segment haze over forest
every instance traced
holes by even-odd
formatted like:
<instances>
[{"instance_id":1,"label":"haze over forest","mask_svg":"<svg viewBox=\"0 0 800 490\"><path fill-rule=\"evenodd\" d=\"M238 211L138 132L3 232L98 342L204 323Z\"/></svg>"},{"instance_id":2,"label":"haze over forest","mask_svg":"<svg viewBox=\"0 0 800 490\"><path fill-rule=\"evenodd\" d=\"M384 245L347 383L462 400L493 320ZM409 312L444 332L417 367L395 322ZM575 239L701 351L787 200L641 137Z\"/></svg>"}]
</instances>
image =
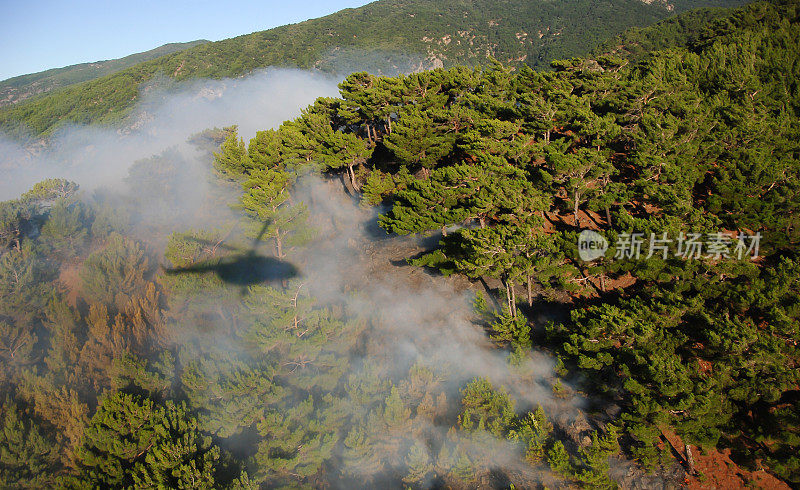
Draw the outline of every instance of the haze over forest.
<instances>
[{"instance_id":1,"label":"haze over forest","mask_svg":"<svg viewBox=\"0 0 800 490\"><path fill-rule=\"evenodd\" d=\"M317 19L221 41L175 44L100 65L79 65L0 81L0 351L0 488L115 488L794 488L800 485L800 213L800 0L724 1L486 1L382 0Z\"/></svg>"}]
</instances>

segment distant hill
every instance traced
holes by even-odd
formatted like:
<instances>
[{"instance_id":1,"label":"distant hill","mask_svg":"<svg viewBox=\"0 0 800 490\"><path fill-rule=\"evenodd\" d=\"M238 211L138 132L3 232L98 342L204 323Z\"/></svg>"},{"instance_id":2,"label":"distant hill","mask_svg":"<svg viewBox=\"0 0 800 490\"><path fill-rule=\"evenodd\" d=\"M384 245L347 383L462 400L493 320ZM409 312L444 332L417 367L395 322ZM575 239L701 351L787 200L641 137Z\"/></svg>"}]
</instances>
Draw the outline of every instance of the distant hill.
<instances>
[{"instance_id":1,"label":"distant hill","mask_svg":"<svg viewBox=\"0 0 800 490\"><path fill-rule=\"evenodd\" d=\"M99 78L138 64L209 42L204 39L190 42L166 44L151 50L134 54L118 59L78 64L15 77L0 81L0 107L14 104L33 96L71 85Z\"/></svg>"},{"instance_id":2,"label":"distant hill","mask_svg":"<svg viewBox=\"0 0 800 490\"><path fill-rule=\"evenodd\" d=\"M638 60L652 52L669 48L690 46L697 41L712 21L728 16L732 13L732 9L722 8L703 8L688 11L661 21L651 26L643 28L632 28L600 45L593 50L592 55L597 56L609 54L633 60Z\"/></svg>"},{"instance_id":3,"label":"distant hill","mask_svg":"<svg viewBox=\"0 0 800 490\"><path fill-rule=\"evenodd\" d=\"M259 68L271 66L295 67L341 73L363 70L386 74L460 64L478 65L493 57L505 63L524 63L536 68L547 68L551 60L583 55L602 42L632 27L650 25L688 7L689 1L626 0L380 0L359 8L343 10L322 18L201 45L139 64L107 76L55 91L0 110L0 128L9 132L22 131L46 135L60 123L69 122L84 124L118 122L127 115L138 99L140 86L157 78L178 81L200 77L219 78L240 76ZM732 6L743 4L744 0L699 0L690 2L693 7L723 4Z\"/></svg>"}]
</instances>

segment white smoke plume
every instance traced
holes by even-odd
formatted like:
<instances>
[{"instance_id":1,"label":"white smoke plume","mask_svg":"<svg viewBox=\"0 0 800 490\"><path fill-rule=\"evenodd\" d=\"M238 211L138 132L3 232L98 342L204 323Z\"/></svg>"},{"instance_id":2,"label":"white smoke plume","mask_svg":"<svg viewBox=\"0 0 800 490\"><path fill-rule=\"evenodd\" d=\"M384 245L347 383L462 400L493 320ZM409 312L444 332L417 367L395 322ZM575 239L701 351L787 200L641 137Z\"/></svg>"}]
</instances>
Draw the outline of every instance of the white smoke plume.
<instances>
[{"instance_id":1,"label":"white smoke plume","mask_svg":"<svg viewBox=\"0 0 800 490\"><path fill-rule=\"evenodd\" d=\"M108 127L65 125L43 144L24 146L0 134L0 200L13 199L44 178L66 178L79 184L84 191L90 192L96 188L118 184L126 176L131 165L138 160L152 156L174 146L188 152L186 141L189 136L208 128L238 125L242 137L247 141L258 131L276 127L284 121L295 117L317 98L337 95L337 80L322 74L296 70L268 69L244 78L193 82L168 91L161 89L146 90L142 100L129 118L129 128L125 130Z\"/></svg>"}]
</instances>

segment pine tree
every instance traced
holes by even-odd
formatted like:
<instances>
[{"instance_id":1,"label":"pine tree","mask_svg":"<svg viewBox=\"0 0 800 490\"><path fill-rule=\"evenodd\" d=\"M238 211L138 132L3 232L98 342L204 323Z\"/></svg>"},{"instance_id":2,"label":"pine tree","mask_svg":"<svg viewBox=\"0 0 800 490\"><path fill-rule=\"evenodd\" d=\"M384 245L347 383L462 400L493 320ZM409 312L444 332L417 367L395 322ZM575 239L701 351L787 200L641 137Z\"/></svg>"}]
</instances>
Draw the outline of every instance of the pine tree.
<instances>
[{"instance_id":1,"label":"pine tree","mask_svg":"<svg viewBox=\"0 0 800 490\"><path fill-rule=\"evenodd\" d=\"M270 375L272 370L267 366L253 366L239 359L231 359L231 354L211 352L202 354L196 359L194 353L186 355L190 360L184 362L184 368L180 378L182 390L186 393L189 405L197 415L203 430L219 437L227 438L241 433L261 419L266 406L277 401L286 392L275 384Z\"/></svg>"},{"instance_id":2,"label":"pine tree","mask_svg":"<svg viewBox=\"0 0 800 490\"><path fill-rule=\"evenodd\" d=\"M571 202L575 226L580 227L579 214L579 209L591 187L597 179L611 172L609 162L605 155L596 150L581 148L574 153L567 153L562 149L556 150L552 145L548 147L547 164L553 175L553 180L564 188Z\"/></svg>"},{"instance_id":3,"label":"pine tree","mask_svg":"<svg viewBox=\"0 0 800 490\"><path fill-rule=\"evenodd\" d=\"M81 272L82 290L90 300L109 305L122 309L133 294L144 285L144 275L149 271L149 260L142 246L135 241L117 234L112 234L109 238L106 247L90 255L84 264Z\"/></svg>"},{"instance_id":4,"label":"pine tree","mask_svg":"<svg viewBox=\"0 0 800 490\"><path fill-rule=\"evenodd\" d=\"M423 485L427 480L433 468L427 448L422 442L417 441L410 449L405 461L408 468L407 474L403 479L404 482L410 484Z\"/></svg>"},{"instance_id":5,"label":"pine tree","mask_svg":"<svg viewBox=\"0 0 800 490\"><path fill-rule=\"evenodd\" d=\"M398 122L393 125L393 132L384 139L384 145L396 155L401 163L409 167L411 171L423 170L427 176L440 160L452 152L455 141L455 135L436 128L430 116L421 112L418 108L412 106L401 111Z\"/></svg>"},{"instance_id":6,"label":"pine tree","mask_svg":"<svg viewBox=\"0 0 800 490\"><path fill-rule=\"evenodd\" d=\"M67 200L74 196L78 191L79 187L76 183L63 179L47 179L36 184L19 198L23 201L34 203L39 207L48 207L57 200Z\"/></svg>"},{"instance_id":7,"label":"pine tree","mask_svg":"<svg viewBox=\"0 0 800 490\"><path fill-rule=\"evenodd\" d=\"M330 133L324 142L324 151L321 157L327 169L337 169L346 168L350 183L354 191L359 192L360 188L356 175L356 169L367 161L374 151L374 147L370 147L367 142L359 138L352 133L346 133L341 131Z\"/></svg>"},{"instance_id":8,"label":"pine tree","mask_svg":"<svg viewBox=\"0 0 800 490\"><path fill-rule=\"evenodd\" d=\"M46 268L45 257L43 257L41 251L35 247L33 242L27 240L22 242L20 247L8 251L0 256L0 313L12 318L24 319L25 313L43 307L48 297L46 283L54 277L54 271L50 268Z\"/></svg>"},{"instance_id":9,"label":"pine tree","mask_svg":"<svg viewBox=\"0 0 800 490\"><path fill-rule=\"evenodd\" d=\"M255 457L259 470L259 479L273 485L281 483L306 484L322 470L327 461L332 458L338 439L339 422L329 419L319 410L315 410L313 399L310 397L285 409L268 411L258 425L259 433L262 437Z\"/></svg>"},{"instance_id":10,"label":"pine tree","mask_svg":"<svg viewBox=\"0 0 800 490\"><path fill-rule=\"evenodd\" d=\"M81 319L80 314L70 307L66 301L57 297L52 297L45 310L44 325L51 337L50 346L44 360L50 372L60 381L66 381L73 376L75 376L74 367L77 363L80 353L80 347L78 335L81 331Z\"/></svg>"},{"instance_id":11,"label":"pine tree","mask_svg":"<svg viewBox=\"0 0 800 490\"><path fill-rule=\"evenodd\" d=\"M60 199L53 204L47 216L47 220L41 229L42 237L55 252L57 256L63 259L71 258L82 249L87 237L86 220L85 212L80 204L70 204L66 200Z\"/></svg>"},{"instance_id":12,"label":"pine tree","mask_svg":"<svg viewBox=\"0 0 800 490\"><path fill-rule=\"evenodd\" d=\"M556 441L547 453L547 459L550 466L553 471L567 478L573 477L573 468L571 463L569 454L561 441Z\"/></svg>"},{"instance_id":13,"label":"pine tree","mask_svg":"<svg viewBox=\"0 0 800 490\"><path fill-rule=\"evenodd\" d=\"M196 420L189 415L185 407L168 401L163 407L150 400L123 393L110 393L103 397L97 411L84 431L83 442L77 453L79 468L79 474L68 482L70 487L101 486L154 486L174 488L213 488L216 463L220 456L219 449L211 444L210 438L200 433Z\"/></svg>"},{"instance_id":14,"label":"pine tree","mask_svg":"<svg viewBox=\"0 0 800 490\"><path fill-rule=\"evenodd\" d=\"M8 396L0 405L0 484L5 488L27 488L42 487L54 484L55 473L59 469L56 444L45 433L32 415Z\"/></svg>"},{"instance_id":15,"label":"pine tree","mask_svg":"<svg viewBox=\"0 0 800 490\"><path fill-rule=\"evenodd\" d=\"M287 384L301 390L310 390L316 387L325 390L332 390L346 373L348 366L348 355L358 340L361 328L354 322L344 322L329 309L315 306L315 300L307 295L302 283L290 283L286 290L263 287L252 288L252 297L247 304L254 321L244 336L247 342L262 360L277 363L274 375Z\"/></svg>"},{"instance_id":16,"label":"pine tree","mask_svg":"<svg viewBox=\"0 0 800 490\"><path fill-rule=\"evenodd\" d=\"M459 426L467 431L485 430L497 437L505 437L515 417L514 409L515 403L503 389L498 390L487 380L483 378L477 378L471 382L461 391L462 397L462 411L458 418Z\"/></svg>"},{"instance_id":17,"label":"pine tree","mask_svg":"<svg viewBox=\"0 0 800 490\"><path fill-rule=\"evenodd\" d=\"M252 173L244 185L245 193L241 199L242 205L249 216L255 220L253 233L265 240L270 239L274 242L276 256L283 259L291 248L308 240L310 231L307 225L308 210L303 203L293 203L291 194L292 176L286 172L275 169L258 169Z\"/></svg>"},{"instance_id":18,"label":"pine tree","mask_svg":"<svg viewBox=\"0 0 800 490\"><path fill-rule=\"evenodd\" d=\"M530 412L518 422L517 428L513 429L509 432L509 438L524 444L526 448L525 453L526 458L530 463L535 464L540 462L544 459L547 447L551 441L553 429L552 423L548 420L543 408L539 404L535 412Z\"/></svg>"},{"instance_id":19,"label":"pine tree","mask_svg":"<svg viewBox=\"0 0 800 490\"><path fill-rule=\"evenodd\" d=\"M234 127L222 145L219 153L214 153L214 168L221 174L232 179L238 179L248 174L253 167L253 163L250 158L244 140L238 137L238 128Z\"/></svg>"},{"instance_id":20,"label":"pine tree","mask_svg":"<svg viewBox=\"0 0 800 490\"><path fill-rule=\"evenodd\" d=\"M37 341L37 336L28 325L11 324L0 321L0 365L2 365L2 372L0 372L0 382L6 382L6 377L12 378L21 370L33 364L35 360L34 347Z\"/></svg>"},{"instance_id":21,"label":"pine tree","mask_svg":"<svg viewBox=\"0 0 800 490\"><path fill-rule=\"evenodd\" d=\"M32 232L35 226L33 219L38 213L38 208L34 203L22 200L14 200L8 201L0 202L0 252L11 246L19 249L22 241L26 234Z\"/></svg>"}]
</instances>

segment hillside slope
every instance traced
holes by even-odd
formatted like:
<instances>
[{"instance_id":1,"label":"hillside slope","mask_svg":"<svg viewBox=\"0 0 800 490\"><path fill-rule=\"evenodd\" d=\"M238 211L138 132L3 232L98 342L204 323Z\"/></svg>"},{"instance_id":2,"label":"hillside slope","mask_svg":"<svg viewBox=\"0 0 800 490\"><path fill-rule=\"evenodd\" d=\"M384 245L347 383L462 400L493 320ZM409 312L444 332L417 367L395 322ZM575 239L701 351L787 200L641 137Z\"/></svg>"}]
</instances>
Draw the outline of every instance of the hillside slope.
<instances>
[{"instance_id":1,"label":"hillside slope","mask_svg":"<svg viewBox=\"0 0 800 490\"><path fill-rule=\"evenodd\" d=\"M535 68L546 68L551 60L583 54L601 42L634 26L647 26L684 8L682 4L646 3L640 0L567 0L556 2L548 0L442 0L380 0L360 8L344 10L322 18L202 45L137 65L112 75L57 91L0 112L0 128L8 131L22 128L35 134L49 133L58 123L112 123L124 117L137 100L140 85L162 75L177 80L204 77L216 78L238 76L259 68L274 66L313 68L331 72L347 72L363 68L380 74L441 66L481 64L490 56L508 63L525 63ZM743 0L703 0L692 3L697 7L713 4L739 5Z\"/></svg>"},{"instance_id":2,"label":"hillside slope","mask_svg":"<svg viewBox=\"0 0 800 490\"><path fill-rule=\"evenodd\" d=\"M722 8L702 8L685 12L661 21L653 25L643 28L634 27L617 36L604 42L593 50L592 55L596 57L604 54L617 56L632 60L638 60L655 51L679 47L691 46L702 36L705 29L714 21L732 15L732 9Z\"/></svg>"},{"instance_id":3,"label":"hillside slope","mask_svg":"<svg viewBox=\"0 0 800 490\"><path fill-rule=\"evenodd\" d=\"M117 59L78 64L15 77L0 81L0 107L11 105L36 95L46 93L56 89L102 77L135 65L193 47L209 41L203 40L181 43L169 43L148 51L133 54Z\"/></svg>"}]
</instances>

